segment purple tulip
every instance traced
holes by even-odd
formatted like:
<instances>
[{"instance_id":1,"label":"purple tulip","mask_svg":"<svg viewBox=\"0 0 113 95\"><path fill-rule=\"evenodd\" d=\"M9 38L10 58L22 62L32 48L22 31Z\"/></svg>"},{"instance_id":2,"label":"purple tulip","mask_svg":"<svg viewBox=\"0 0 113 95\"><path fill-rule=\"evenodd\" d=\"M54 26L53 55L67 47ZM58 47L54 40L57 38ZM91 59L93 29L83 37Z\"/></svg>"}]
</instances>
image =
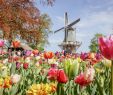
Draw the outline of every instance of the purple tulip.
<instances>
[{"instance_id":1,"label":"purple tulip","mask_svg":"<svg viewBox=\"0 0 113 95\"><path fill-rule=\"evenodd\" d=\"M20 69L21 64L18 62L16 62L16 68L19 69Z\"/></svg>"},{"instance_id":2,"label":"purple tulip","mask_svg":"<svg viewBox=\"0 0 113 95\"><path fill-rule=\"evenodd\" d=\"M82 60L86 60L88 56L88 53L81 53L80 57Z\"/></svg>"},{"instance_id":3,"label":"purple tulip","mask_svg":"<svg viewBox=\"0 0 113 95\"><path fill-rule=\"evenodd\" d=\"M96 56L95 56L97 60L98 60L102 59L102 55L100 53L96 53Z\"/></svg>"},{"instance_id":4,"label":"purple tulip","mask_svg":"<svg viewBox=\"0 0 113 95\"><path fill-rule=\"evenodd\" d=\"M30 56L32 52L33 51L27 50L26 49L25 54L26 56Z\"/></svg>"},{"instance_id":5,"label":"purple tulip","mask_svg":"<svg viewBox=\"0 0 113 95\"><path fill-rule=\"evenodd\" d=\"M4 45L4 41L2 40L0 40L0 47L3 47Z\"/></svg>"}]
</instances>

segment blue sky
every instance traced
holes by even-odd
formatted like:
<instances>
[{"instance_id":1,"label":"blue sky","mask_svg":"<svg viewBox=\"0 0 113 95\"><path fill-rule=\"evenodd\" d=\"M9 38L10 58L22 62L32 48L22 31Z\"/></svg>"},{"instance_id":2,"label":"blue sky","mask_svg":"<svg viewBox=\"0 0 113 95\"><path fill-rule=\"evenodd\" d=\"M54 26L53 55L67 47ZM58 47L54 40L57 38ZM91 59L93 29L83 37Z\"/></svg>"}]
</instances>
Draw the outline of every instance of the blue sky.
<instances>
[{"instance_id":1,"label":"blue sky","mask_svg":"<svg viewBox=\"0 0 113 95\"><path fill-rule=\"evenodd\" d=\"M51 27L53 31L54 31L63 26L64 26L64 13L67 12L68 12L69 22L70 22L79 18L82 20L73 27L75 28L76 26L76 34L77 38L76 39L82 43L81 47L79 48L77 52L81 52L81 51L85 52L89 51L88 47L91 39L93 38L96 33L101 33L107 35L113 33L113 0L56 0L53 6L52 7L43 5L38 3L37 2L37 7L40 9L41 13L47 13L51 18L53 25ZM59 51L61 50L57 45L61 43L63 41L64 37L64 32L62 31L57 32L59 33L54 34L50 34L48 39L49 39L50 44L47 46L45 46L45 50L52 51Z\"/></svg>"}]
</instances>

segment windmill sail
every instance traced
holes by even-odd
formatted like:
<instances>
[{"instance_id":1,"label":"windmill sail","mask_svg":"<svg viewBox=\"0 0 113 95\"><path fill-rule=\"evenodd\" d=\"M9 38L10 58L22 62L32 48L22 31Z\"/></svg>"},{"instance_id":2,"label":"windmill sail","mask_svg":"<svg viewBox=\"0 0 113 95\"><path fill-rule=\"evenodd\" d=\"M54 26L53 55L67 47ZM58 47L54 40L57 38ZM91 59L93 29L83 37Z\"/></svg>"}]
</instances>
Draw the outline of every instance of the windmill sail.
<instances>
[{"instance_id":1,"label":"windmill sail","mask_svg":"<svg viewBox=\"0 0 113 95\"><path fill-rule=\"evenodd\" d=\"M67 40L68 30L67 26L68 24L68 16L66 11L65 16L65 29L64 27L65 31L64 29L65 33L64 36L65 34L64 38L64 42L68 41Z\"/></svg>"}]
</instances>

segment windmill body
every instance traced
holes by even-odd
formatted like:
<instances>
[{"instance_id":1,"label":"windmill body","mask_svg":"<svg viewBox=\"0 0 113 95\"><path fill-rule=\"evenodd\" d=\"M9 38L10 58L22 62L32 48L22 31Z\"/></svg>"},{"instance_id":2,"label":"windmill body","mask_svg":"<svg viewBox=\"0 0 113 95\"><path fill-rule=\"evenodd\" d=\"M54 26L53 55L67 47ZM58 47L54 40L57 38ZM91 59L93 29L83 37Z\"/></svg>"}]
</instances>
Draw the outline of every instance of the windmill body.
<instances>
[{"instance_id":1,"label":"windmill body","mask_svg":"<svg viewBox=\"0 0 113 95\"><path fill-rule=\"evenodd\" d=\"M55 33L59 31L64 29L64 38L63 42L59 45L62 49L63 50L64 50L69 53L75 53L78 48L80 47L81 43L77 41L76 40L76 30L73 28L71 27L80 21L80 19L78 19L69 24L68 23L68 17L66 12L65 14L65 26L55 31Z\"/></svg>"}]
</instances>

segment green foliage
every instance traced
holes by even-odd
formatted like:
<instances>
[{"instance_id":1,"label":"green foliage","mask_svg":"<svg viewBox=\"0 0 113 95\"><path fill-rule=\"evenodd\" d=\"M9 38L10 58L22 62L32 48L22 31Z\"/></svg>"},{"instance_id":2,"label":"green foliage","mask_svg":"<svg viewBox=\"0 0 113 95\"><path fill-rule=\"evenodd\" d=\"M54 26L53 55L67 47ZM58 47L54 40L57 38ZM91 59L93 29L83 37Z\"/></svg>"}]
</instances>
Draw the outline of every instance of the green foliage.
<instances>
[{"instance_id":1,"label":"green foliage","mask_svg":"<svg viewBox=\"0 0 113 95\"><path fill-rule=\"evenodd\" d=\"M98 37L103 36L103 34L100 34L99 33L95 34L95 35L91 40L89 48L91 52L98 52L99 51L98 44Z\"/></svg>"}]
</instances>

